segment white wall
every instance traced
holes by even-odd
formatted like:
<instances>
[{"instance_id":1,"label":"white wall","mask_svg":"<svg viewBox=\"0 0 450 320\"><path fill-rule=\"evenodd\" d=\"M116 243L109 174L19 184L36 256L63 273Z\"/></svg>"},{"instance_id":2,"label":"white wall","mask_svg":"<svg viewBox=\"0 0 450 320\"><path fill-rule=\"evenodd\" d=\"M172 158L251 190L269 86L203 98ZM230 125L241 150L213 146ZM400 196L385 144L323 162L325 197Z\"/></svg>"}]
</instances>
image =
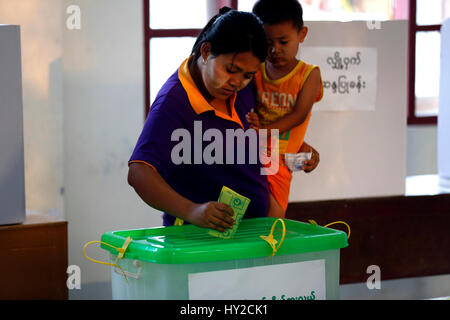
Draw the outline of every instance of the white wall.
<instances>
[{"instance_id":1,"label":"white wall","mask_svg":"<svg viewBox=\"0 0 450 320\"><path fill-rule=\"evenodd\" d=\"M143 16L142 1L102 0L91 1L47 0L24 0L18 1L0 0L0 23L21 25L23 95L26 201L27 210L65 217L69 223L69 264L80 265L82 272L82 291L70 291L70 297L108 297L111 293L108 286L109 274L107 267L98 265L86 260L82 254L82 247L88 240L99 240L103 232L112 230L161 225L160 214L144 204L126 182L127 162L143 124L144 83L143 42ZM68 30L65 23L69 16L65 9L70 5L78 5L81 10L81 30ZM93 249L88 252L101 260L107 258L100 249Z\"/></svg>"},{"instance_id":2,"label":"white wall","mask_svg":"<svg viewBox=\"0 0 450 320\"><path fill-rule=\"evenodd\" d=\"M364 21L343 22L319 22L311 21L305 23L309 28L308 35L305 41L300 47L300 55L302 47L339 47L376 48L378 53L377 66L377 88L375 109L368 111L353 110L337 111L313 111L305 140L317 149L321 155L321 162L316 170L308 174L301 172L293 174L289 202L398 195L404 194L406 173L406 127L407 69L407 21L389 21L383 22L380 29L369 29ZM305 61L311 63L320 63L315 61ZM330 94L325 90L324 94Z\"/></svg>"},{"instance_id":3,"label":"white wall","mask_svg":"<svg viewBox=\"0 0 450 320\"><path fill-rule=\"evenodd\" d=\"M63 63L64 81L64 146L65 210L69 225L69 264L80 265L82 272L82 292L70 291L71 297L108 297L109 270L107 266L95 264L85 259L82 253L82 247L89 240L99 240L104 232L115 230L161 225L160 213L144 204L127 182L128 161L143 125L144 117L144 77L143 14L142 1L104 0L93 0L73 1L65 1L65 5L79 5L81 12L81 30L64 29L64 59ZM107 256L95 245L87 251L90 255L104 261Z\"/></svg>"}]
</instances>

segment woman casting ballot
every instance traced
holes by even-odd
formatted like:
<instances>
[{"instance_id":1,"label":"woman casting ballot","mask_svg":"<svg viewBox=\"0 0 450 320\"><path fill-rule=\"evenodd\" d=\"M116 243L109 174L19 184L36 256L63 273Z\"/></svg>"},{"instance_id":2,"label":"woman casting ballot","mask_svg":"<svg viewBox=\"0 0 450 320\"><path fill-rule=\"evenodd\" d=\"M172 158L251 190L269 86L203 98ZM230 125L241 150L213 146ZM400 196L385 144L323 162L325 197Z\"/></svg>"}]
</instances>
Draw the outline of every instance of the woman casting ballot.
<instances>
[{"instance_id":1,"label":"woman casting ballot","mask_svg":"<svg viewBox=\"0 0 450 320\"><path fill-rule=\"evenodd\" d=\"M247 138L244 146L236 144L234 136L227 139L227 130L251 130L245 116L255 105L254 85L250 82L267 55L267 41L262 22L252 13L235 11L228 8L222 8L219 13L210 20L198 37L191 54L161 88L150 110L143 129L129 162L128 182L148 205L158 210L164 211L163 222L165 226L173 225L176 217L200 227L211 228L222 232L233 225L233 211L230 206L217 202L222 187L226 186L251 200L246 212L244 218L266 217L269 212L269 191L267 177L262 173L263 164L250 160L253 149ZM208 163L199 160L209 146L209 142L204 142L200 147L194 143L194 137L201 128L202 134L208 132L220 133L223 140L216 151L215 159L222 154L223 161ZM190 159L182 163L174 160L174 150L180 142L180 132L187 133L192 143L189 149L176 156ZM229 153L234 156L232 163L224 160ZM244 164L240 152L243 147L246 153ZM313 162L311 170L318 164ZM184 134L185 141L190 141Z\"/></svg>"}]
</instances>

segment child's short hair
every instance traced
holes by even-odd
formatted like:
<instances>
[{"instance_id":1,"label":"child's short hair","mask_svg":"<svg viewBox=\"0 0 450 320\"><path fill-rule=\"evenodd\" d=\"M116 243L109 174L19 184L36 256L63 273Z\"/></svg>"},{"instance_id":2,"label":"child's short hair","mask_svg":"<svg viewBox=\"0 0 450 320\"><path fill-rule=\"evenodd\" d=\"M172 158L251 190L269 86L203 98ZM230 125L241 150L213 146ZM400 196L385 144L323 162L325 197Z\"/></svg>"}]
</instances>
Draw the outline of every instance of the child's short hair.
<instances>
[{"instance_id":1,"label":"child's short hair","mask_svg":"<svg viewBox=\"0 0 450 320\"><path fill-rule=\"evenodd\" d=\"M302 29L304 25L303 18L303 12L301 4L298 0L260 0L255 3L252 11L256 15L262 20L264 24L276 24L281 23L287 21L291 21L298 30Z\"/></svg>"}]
</instances>

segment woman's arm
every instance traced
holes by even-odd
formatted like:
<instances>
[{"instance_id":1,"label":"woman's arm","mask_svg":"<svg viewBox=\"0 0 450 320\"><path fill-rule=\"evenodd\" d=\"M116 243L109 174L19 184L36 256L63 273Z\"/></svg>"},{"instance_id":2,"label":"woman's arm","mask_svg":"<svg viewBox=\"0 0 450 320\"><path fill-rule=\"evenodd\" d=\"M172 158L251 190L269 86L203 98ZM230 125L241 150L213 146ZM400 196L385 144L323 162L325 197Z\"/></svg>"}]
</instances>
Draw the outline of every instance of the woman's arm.
<instances>
[{"instance_id":1,"label":"woman's arm","mask_svg":"<svg viewBox=\"0 0 450 320\"><path fill-rule=\"evenodd\" d=\"M213 228L223 233L227 228L231 228L234 223L233 216L233 211L231 207L225 204L216 202L209 202L201 204L197 204L180 195L172 188L167 183L159 174L156 170L145 164L139 163L131 163L129 167L128 178L128 182L135 190L140 197L150 206L158 210L164 211L200 227Z\"/></svg>"}]
</instances>

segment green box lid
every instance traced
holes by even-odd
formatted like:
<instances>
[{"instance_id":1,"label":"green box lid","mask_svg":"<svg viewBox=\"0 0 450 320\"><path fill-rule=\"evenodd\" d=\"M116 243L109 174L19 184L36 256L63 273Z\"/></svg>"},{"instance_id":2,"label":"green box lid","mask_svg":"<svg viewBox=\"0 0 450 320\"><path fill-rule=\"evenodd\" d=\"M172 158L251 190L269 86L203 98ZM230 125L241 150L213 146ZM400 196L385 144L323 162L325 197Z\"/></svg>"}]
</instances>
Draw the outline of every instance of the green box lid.
<instances>
[{"instance_id":1,"label":"green box lid","mask_svg":"<svg viewBox=\"0 0 450 320\"><path fill-rule=\"evenodd\" d=\"M278 220L275 218L243 219L236 233L232 239L222 239L208 235L208 229L200 228L191 224L180 226L160 227L145 229L124 230L107 232L102 235L101 241L115 247L121 248L127 237L133 238L124 254L124 258L133 259L155 263L166 264L176 264L197 263L228 260L235 260L265 257L270 256L273 252L271 246L259 236L266 236L270 234L272 226ZM284 255L327 250L339 249L348 246L347 237L345 232L315 225L292 220L284 219L286 229L285 238L275 255ZM275 227L273 234L274 239L280 241L283 231L282 224L278 222ZM116 255L119 251L104 244L100 244L102 248Z\"/></svg>"}]
</instances>

